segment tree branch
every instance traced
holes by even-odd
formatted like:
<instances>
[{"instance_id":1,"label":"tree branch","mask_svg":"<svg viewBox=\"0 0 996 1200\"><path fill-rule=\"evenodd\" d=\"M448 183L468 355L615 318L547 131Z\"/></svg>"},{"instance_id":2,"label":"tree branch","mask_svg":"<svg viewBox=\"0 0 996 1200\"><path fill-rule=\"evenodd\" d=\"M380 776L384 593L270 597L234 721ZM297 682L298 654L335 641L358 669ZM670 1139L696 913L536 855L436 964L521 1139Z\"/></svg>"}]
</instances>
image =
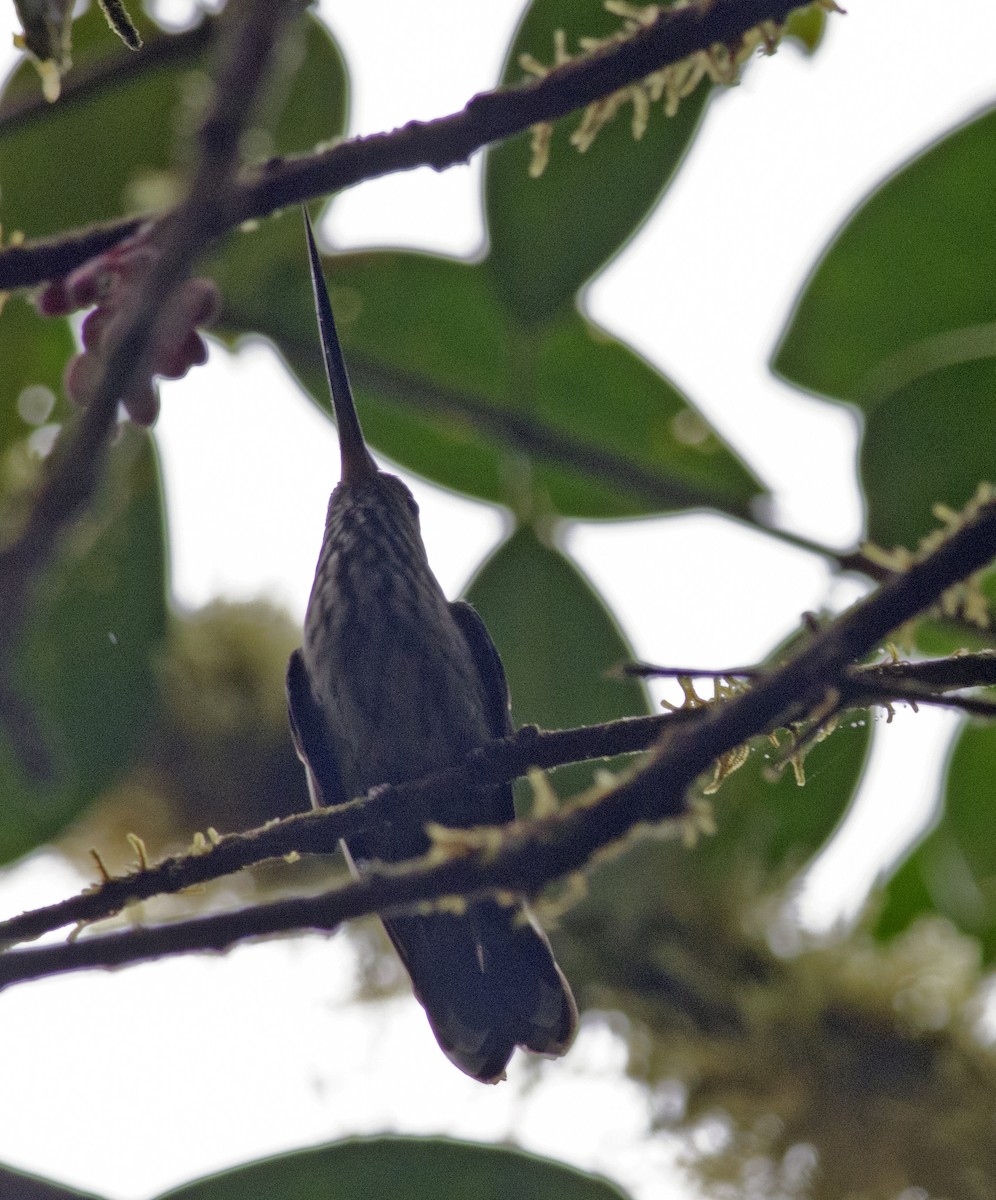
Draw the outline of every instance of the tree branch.
<instances>
[{"instance_id":1,"label":"tree branch","mask_svg":"<svg viewBox=\"0 0 996 1200\"><path fill-rule=\"evenodd\" d=\"M639 752L651 745L668 723L700 719L704 710L688 709L673 713L623 719L593 726L542 732L532 725L479 747L457 764L406 784L382 786L343 805L298 814L243 833L227 834L198 846L195 852L170 857L155 866L106 880L69 899L0 922L0 948L40 936L66 925L87 923L113 916L129 904L158 895L177 893L259 863L291 854L329 854L337 851L338 841L380 822L399 818L438 793L486 791L524 775L532 768L548 769L567 764Z\"/></svg>"},{"instance_id":2,"label":"tree branch","mask_svg":"<svg viewBox=\"0 0 996 1200\"><path fill-rule=\"evenodd\" d=\"M663 11L657 20L626 41L558 68L542 79L518 88L482 93L472 98L461 112L426 122L413 121L398 130L350 140L319 153L272 161L245 174L233 193L230 209L209 228L213 237L244 221L264 217L281 208L342 190L362 181L424 166L440 170L464 162L485 146L524 131L538 123L554 121L660 69L716 45L735 45L752 28L766 21L783 22L794 8L804 7L808 0L713 0L708 4ZM65 275L94 253L86 231L76 231L64 237L9 247L0 253L0 290L25 287ZM105 249L134 231L134 221L121 221L102 227L100 249Z\"/></svg>"},{"instance_id":3,"label":"tree branch","mask_svg":"<svg viewBox=\"0 0 996 1200\"><path fill-rule=\"evenodd\" d=\"M852 666L845 673L840 690L849 703L862 699L886 702L891 699L905 699L908 692L916 691L918 695L943 693L958 689L996 686L996 651L981 651L955 655L946 658L914 662L887 662ZM771 670L762 665L717 668L678 667L635 662L623 664L617 671L622 676L644 678L675 678L756 679Z\"/></svg>"},{"instance_id":4,"label":"tree branch","mask_svg":"<svg viewBox=\"0 0 996 1200\"><path fill-rule=\"evenodd\" d=\"M987 501L933 553L877 593L854 606L782 667L758 679L750 690L704 710L693 720L666 723L647 764L604 794L586 793L552 815L495 829L448 831L431 853L419 861L371 869L365 877L315 898L287 900L153 928L86 938L63 945L8 951L0 956L0 986L87 967L108 967L196 950L222 950L246 938L305 929L332 931L347 919L375 912L390 914L441 897L501 892L530 896L554 879L585 868L600 851L649 824L680 816L686 811L686 792L715 759L753 737L836 708L849 666L876 648L888 633L935 603L949 587L988 564L996 554L996 502Z\"/></svg>"}]
</instances>

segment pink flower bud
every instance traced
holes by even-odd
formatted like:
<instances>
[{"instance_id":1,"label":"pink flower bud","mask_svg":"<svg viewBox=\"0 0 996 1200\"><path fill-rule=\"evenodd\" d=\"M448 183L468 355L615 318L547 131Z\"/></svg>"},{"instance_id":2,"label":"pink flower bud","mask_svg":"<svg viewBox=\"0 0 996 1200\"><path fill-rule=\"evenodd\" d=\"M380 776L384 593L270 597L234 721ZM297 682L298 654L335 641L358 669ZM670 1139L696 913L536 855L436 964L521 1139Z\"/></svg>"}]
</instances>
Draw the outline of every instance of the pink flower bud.
<instances>
[{"instance_id":1,"label":"pink flower bud","mask_svg":"<svg viewBox=\"0 0 996 1200\"><path fill-rule=\"evenodd\" d=\"M66 315L74 309L69 298L64 279L50 281L35 298L35 305L38 312L43 316L49 316L53 317Z\"/></svg>"},{"instance_id":2,"label":"pink flower bud","mask_svg":"<svg viewBox=\"0 0 996 1200\"><path fill-rule=\"evenodd\" d=\"M78 403L85 403L99 377L106 351L133 305L134 296L158 258L159 248L148 238L153 225L147 224L136 234L77 268L65 279L51 282L36 298L36 306L43 315L65 315L73 309L96 305L82 323L83 352L68 363L64 379L67 394ZM180 379L191 367L206 362L208 350L196 327L212 320L221 306L217 286L208 279L198 278L185 281L171 299L163 329L147 355L149 374L136 382L122 402L130 418L138 424L151 425L158 414L159 402L152 375Z\"/></svg>"}]
</instances>

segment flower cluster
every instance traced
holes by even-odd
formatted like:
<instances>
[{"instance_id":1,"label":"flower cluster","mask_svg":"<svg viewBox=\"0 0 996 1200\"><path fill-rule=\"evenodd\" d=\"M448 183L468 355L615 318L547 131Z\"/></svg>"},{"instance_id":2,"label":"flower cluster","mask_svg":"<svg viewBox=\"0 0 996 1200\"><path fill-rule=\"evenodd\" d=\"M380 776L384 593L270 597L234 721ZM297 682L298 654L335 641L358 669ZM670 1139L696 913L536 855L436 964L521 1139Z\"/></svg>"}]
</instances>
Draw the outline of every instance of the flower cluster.
<instances>
[{"instance_id":1,"label":"flower cluster","mask_svg":"<svg viewBox=\"0 0 996 1200\"><path fill-rule=\"evenodd\" d=\"M47 284L35 301L40 313L57 317L94 304L82 325L83 351L68 362L64 382L67 395L78 403L85 404L102 371L107 350L114 341L138 291L159 253L149 235L152 225L147 225L130 237L78 268L65 278ZM217 313L220 298L215 283L202 277L185 281L172 297L158 333L146 355L148 371L136 380L121 401L131 420L140 425L151 425L158 415L159 403L153 377L180 378L193 366L206 362L207 348L197 327L209 323Z\"/></svg>"}]
</instances>

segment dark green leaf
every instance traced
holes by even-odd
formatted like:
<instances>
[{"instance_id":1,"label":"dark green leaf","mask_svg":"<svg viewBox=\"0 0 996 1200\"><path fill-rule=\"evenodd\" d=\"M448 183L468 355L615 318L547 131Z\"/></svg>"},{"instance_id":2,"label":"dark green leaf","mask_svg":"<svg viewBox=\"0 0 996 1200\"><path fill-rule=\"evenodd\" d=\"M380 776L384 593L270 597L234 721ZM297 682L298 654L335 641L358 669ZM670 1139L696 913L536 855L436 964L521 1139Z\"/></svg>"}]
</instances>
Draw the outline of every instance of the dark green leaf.
<instances>
[{"instance_id":1,"label":"dark green leaf","mask_svg":"<svg viewBox=\"0 0 996 1200\"><path fill-rule=\"evenodd\" d=\"M922 654L934 657L951 655L961 650L976 651L992 648L996 639L996 630L991 626L985 630L963 620L954 620L932 615L917 622L915 633L915 645ZM982 576L977 586L986 598L989 612L996 613L996 571L991 570Z\"/></svg>"},{"instance_id":2,"label":"dark green leaf","mask_svg":"<svg viewBox=\"0 0 996 1200\"><path fill-rule=\"evenodd\" d=\"M549 162L541 178L529 178L530 134L525 133L488 150L485 188L490 250L485 266L493 275L506 307L526 326L544 322L552 313L570 304L578 290L632 235L655 205L678 167L697 128L709 91L705 82L683 101L675 117L665 117L662 101L653 105L646 131L639 143L632 138L632 105L626 104L583 155L568 140L579 119L575 114L556 124ZM621 28L621 20L605 12L600 0L534 0L516 33L502 77L503 86L515 86L524 80L518 57L526 51L542 62L552 63L555 29L565 30L573 53L578 36L605 36Z\"/></svg>"},{"instance_id":3,"label":"dark green leaf","mask_svg":"<svg viewBox=\"0 0 996 1200\"><path fill-rule=\"evenodd\" d=\"M918 917L937 912L929 881L938 882L938 873L934 867L946 858L944 847L947 840L944 834L935 831L922 841L897 869L882 890L874 935L881 939L888 939L906 930Z\"/></svg>"},{"instance_id":4,"label":"dark green leaf","mask_svg":"<svg viewBox=\"0 0 996 1200\"><path fill-rule=\"evenodd\" d=\"M543 329L516 333L504 312L490 276L480 265L396 251L332 256L326 259L329 288L364 426L371 443L392 459L449 487L512 506L519 512L556 510L559 514L592 517L634 515L700 504L742 514L760 487L674 387L626 348L568 309ZM216 276L225 297L221 328L231 334L259 331L271 337L314 398L327 412L328 394L321 363L299 221L285 217L271 221L268 237L238 236Z\"/></svg>"},{"instance_id":5,"label":"dark green leaf","mask_svg":"<svg viewBox=\"0 0 996 1200\"><path fill-rule=\"evenodd\" d=\"M0 124L0 169L5 183L0 208L5 229L19 229L32 238L145 207L128 193L137 180L161 177L174 165L177 142L177 102L185 90L192 95L204 49L194 43L191 55L180 55L169 67L122 77L109 72L102 84L52 105L36 108L32 116L8 128ZM73 67L66 82L97 64L134 70L135 56L112 37L96 3L73 24ZM7 115L13 101L37 94L37 85L27 64L20 66L5 88L0 119ZM155 39L156 29L142 13L138 13L140 31L148 43Z\"/></svg>"},{"instance_id":6,"label":"dark green leaf","mask_svg":"<svg viewBox=\"0 0 996 1200\"><path fill-rule=\"evenodd\" d=\"M371 1200L382 1197L402 1196L407 1200L509 1200L510 1196L540 1200L625 1200L622 1192L607 1182L568 1167L515 1150L431 1138L384 1137L352 1140L255 1163L173 1190L158 1200Z\"/></svg>"},{"instance_id":7,"label":"dark green leaf","mask_svg":"<svg viewBox=\"0 0 996 1200\"><path fill-rule=\"evenodd\" d=\"M11 1200L100 1200L96 1195L67 1188L37 1176L25 1173L0 1165L0 1195Z\"/></svg>"},{"instance_id":8,"label":"dark green leaf","mask_svg":"<svg viewBox=\"0 0 996 1200\"><path fill-rule=\"evenodd\" d=\"M20 230L33 237L129 213L159 210L175 200L191 151L191 140L209 93L208 75L213 59L202 38L163 34L137 10L135 16L146 45L143 55L172 40L178 50L149 69L137 69L143 61L109 36L104 16L95 4L74 25L74 67L67 80L99 63L119 66L105 71L92 85L5 127L3 120L14 100L38 92L31 68L22 64L8 85L0 109L0 175L3 179L0 215L5 231ZM345 111L345 68L325 28L310 15L289 32L255 121L244 139L250 155L258 158L304 150L343 131Z\"/></svg>"},{"instance_id":9,"label":"dark green leaf","mask_svg":"<svg viewBox=\"0 0 996 1200\"><path fill-rule=\"evenodd\" d=\"M777 748L766 738L753 739L748 760L724 779L714 798L717 832L699 840L692 855L683 854L677 869L693 875L690 888L712 887L716 876L756 880L759 892L782 886L823 848L837 829L861 781L871 739L871 720L866 710L844 712L837 727L823 740L811 745L802 762L804 785L800 786L793 767L786 758L793 746L787 731L779 730ZM806 636L796 632L767 657L772 667L785 662L806 643ZM703 879L703 867L709 867L710 879Z\"/></svg>"},{"instance_id":10,"label":"dark green leaf","mask_svg":"<svg viewBox=\"0 0 996 1200\"><path fill-rule=\"evenodd\" d=\"M17 662L17 683L40 723L55 775L47 784L26 780L7 742L0 740L0 791L5 797L0 832L0 862L9 861L47 840L75 818L125 766L151 715L153 700L153 662L164 636L166 613L164 574L165 550L161 486L151 444L146 436L131 432L115 445L109 477L96 506L73 530L61 559L43 580Z\"/></svg>"},{"instance_id":11,"label":"dark green leaf","mask_svg":"<svg viewBox=\"0 0 996 1200\"><path fill-rule=\"evenodd\" d=\"M803 290L774 359L774 369L803 388L858 403L867 410L925 372L970 359L996 355L996 334L993 281L996 276L996 244L992 236L992 198L996 191L996 110L990 110L939 141L884 183L845 223Z\"/></svg>"},{"instance_id":12,"label":"dark green leaf","mask_svg":"<svg viewBox=\"0 0 996 1200\"><path fill-rule=\"evenodd\" d=\"M568 430L583 446L603 448L618 456L621 465L608 476L619 481L615 488L600 474L587 484L588 495L582 494L575 481L585 470L552 472L536 469L537 481L561 513L584 517L619 516L704 506L743 516L763 488L681 392L634 353L573 310L567 310L534 336L532 347L523 346L523 352L532 354L535 408L551 428ZM631 464L634 473L627 477L626 464Z\"/></svg>"},{"instance_id":13,"label":"dark green leaf","mask_svg":"<svg viewBox=\"0 0 996 1200\"><path fill-rule=\"evenodd\" d=\"M878 936L887 937L906 929L916 917L927 913L944 915L962 932L980 938L987 963L996 960L996 828L992 819L993 779L996 774L996 726L966 725L954 743L946 774L942 815L937 825L900 867L884 888L884 901L877 927Z\"/></svg>"},{"instance_id":14,"label":"dark green leaf","mask_svg":"<svg viewBox=\"0 0 996 1200\"><path fill-rule=\"evenodd\" d=\"M812 747L804 761L805 786L800 787L791 766L786 766L775 779L770 777L773 766L789 746L786 733L781 736L782 747L776 750L766 738L752 742L749 760L725 780L714 799L717 825L716 835L701 838L688 864L699 873L704 866L724 876L736 870L742 878L760 872L769 877L770 886L780 885L812 859L833 835L853 798L862 777L870 742L870 717L865 711L846 712L837 728L828 738Z\"/></svg>"},{"instance_id":15,"label":"dark green leaf","mask_svg":"<svg viewBox=\"0 0 996 1200\"><path fill-rule=\"evenodd\" d=\"M0 446L5 448L29 435L33 422L27 422L18 410L19 397L26 388L42 388L51 393L52 413L43 420L58 420L64 417L67 405L57 402L62 393L62 377L65 366L76 348L66 320L41 317L23 296L9 296L0 312Z\"/></svg>"},{"instance_id":16,"label":"dark green leaf","mask_svg":"<svg viewBox=\"0 0 996 1200\"><path fill-rule=\"evenodd\" d=\"M319 144L342 135L346 128L348 93L347 69L341 52L326 26L315 16L307 14L304 20L292 23L266 91L260 113L254 124L256 141L252 146L253 155L258 158L311 151Z\"/></svg>"},{"instance_id":17,"label":"dark green leaf","mask_svg":"<svg viewBox=\"0 0 996 1200\"><path fill-rule=\"evenodd\" d=\"M513 714L517 725L533 724L552 729L595 723L648 711L646 694L636 682L605 678L607 670L633 655L609 611L576 566L556 549L542 543L531 529L521 528L487 560L471 583L466 596L483 618L503 660L511 689ZM565 795L589 784L592 767L563 768L557 773L558 789Z\"/></svg>"},{"instance_id":18,"label":"dark green leaf","mask_svg":"<svg viewBox=\"0 0 996 1200\"><path fill-rule=\"evenodd\" d=\"M939 524L931 510L937 502L959 511L974 495L980 481L996 482L996 440L992 435L992 421L996 396L996 358L961 363L923 374L883 399L867 418L861 453L861 475L868 506L868 531L871 539L884 547L901 545L912 548Z\"/></svg>"}]
</instances>

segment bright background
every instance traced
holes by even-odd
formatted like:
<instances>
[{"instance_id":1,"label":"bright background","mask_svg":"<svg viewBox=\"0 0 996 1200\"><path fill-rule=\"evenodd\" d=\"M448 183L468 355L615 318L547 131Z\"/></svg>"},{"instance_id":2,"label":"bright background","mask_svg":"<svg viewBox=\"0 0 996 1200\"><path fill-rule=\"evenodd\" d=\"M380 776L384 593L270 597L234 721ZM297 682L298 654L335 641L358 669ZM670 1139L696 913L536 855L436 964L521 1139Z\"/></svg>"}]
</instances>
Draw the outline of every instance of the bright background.
<instances>
[{"instance_id":1,"label":"bright background","mask_svg":"<svg viewBox=\"0 0 996 1200\"><path fill-rule=\"evenodd\" d=\"M344 940L303 937L241 948L222 958L197 958L31 984L0 995L0 1160L118 1200L137 1200L219 1167L355 1132L438 1132L519 1144L608 1174L643 1200L673 1191L673 1142L648 1132L654 1101L621 1077L625 1051L606 1020L590 1019L568 1059L541 1067L535 1086L514 1061L507 1085L486 1089L458 1074L438 1052L419 1007L409 997L363 1006L350 1003L354 961ZM659 210L585 296L589 314L668 373L772 488L779 522L820 542L848 548L861 533L854 466L859 426L844 409L801 396L771 377L766 366L795 294L836 226L868 191L919 148L993 99L996 8L989 0L962 0L939 9L925 0L855 0L848 16L830 19L826 41L812 60L790 47L751 65L740 88L716 98L690 156ZM176 603L193 607L219 594L243 599L265 594L303 615L337 461L334 431L289 380L270 349L257 342L233 356L214 346L209 366L163 389L163 415L157 428L168 490ZM832 579L823 561L717 517L695 516L574 526L564 540L619 615L639 657L714 667L756 661L796 625L802 611L849 603L857 586ZM493 86L519 13L519 0L469 6L459 0L338 0L320 5L346 55L353 87L351 131L364 134L457 110L473 93ZM846 833L813 872L801 908L810 925L825 926L856 907L880 866L927 820L951 718L927 711L878 726L871 771ZM338 247L401 245L465 256L481 251L480 157L442 174L424 170L361 185L337 200L322 234ZM456 595L504 530L500 513L413 479L430 559L449 595ZM0 875L0 912L13 912L76 892L84 883L56 856L39 854ZM15 59L2 24L15 25L6 8L0 19L0 66Z\"/></svg>"}]
</instances>

